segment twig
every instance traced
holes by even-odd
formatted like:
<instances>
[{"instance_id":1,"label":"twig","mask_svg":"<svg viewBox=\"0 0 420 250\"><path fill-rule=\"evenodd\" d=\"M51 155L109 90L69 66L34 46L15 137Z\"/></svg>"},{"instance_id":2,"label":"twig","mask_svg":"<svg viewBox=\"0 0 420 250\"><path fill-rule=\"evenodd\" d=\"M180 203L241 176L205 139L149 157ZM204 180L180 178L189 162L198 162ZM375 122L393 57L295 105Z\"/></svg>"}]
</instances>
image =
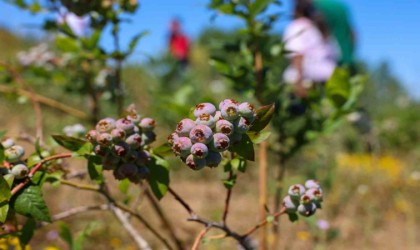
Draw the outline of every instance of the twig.
<instances>
[{"instance_id":1,"label":"twig","mask_svg":"<svg viewBox=\"0 0 420 250\"><path fill-rule=\"evenodd\" d=\"M121 209L117 207L110 203L109 207L110 209L118 220L119 220L121 224L134 240L139 248L139 249L148 250L152 250L148 243L144 239L137 231L130 222L126 215Z\"/></svg>"},{"instance_id":2,"label":"twig","mask_svg":"<svg viewBox=\"0 0 420 250\"><path fill-rule=\"evenodd\" d=\"M201 244L202 239L205 235L210 229L210 228L205 227L207 228L205 228L200 232L196 238L192 247L191 250L198 250L199 248L200 242Z\"/></svg>"},{"instance_id":3,"label":"twig","mask_svg":"<svg viewBox=\"0 0 420 250\"><path fill-rule=\"evenodd\" d=\"M69 210L62 212L52 216L52 221L55 221L62 220L80 213L83 213L88 211L101 210L105 210L109 209L109 205L107 204L101 204L103 205L85 206L81 206L69 209Z\"/></svg>"},{"instance_id":4,"label":"twig","mask_svg":"<svg viewBox=\"0 0 420 250\"><path fill-rule=\"evenodd\" d=\"M227 224L226 222L229 210L230 201L232 190L233 187L229 188L227 188L227 192L225 202L223 217L223 224ZM231 180L233 176L233 170L229 171L229 175L228 180Z\"/></svg>"},{"instance_id":5,"label":"twig","mask_svg":"<svg viewBox=\"0 0 420 250\"><path fill-rule=\"evenodd\" d=\"M267 192L267 145L266 141L265 141L260 144L259 155L259 162L260 160L259 169L259 218L262 219L266 217ZM259 234L260 249L267 249L266 243L267 237L267 231L265 230L261 230Z\"/></svg>"},{"instance_id":6,"label":"twig","mask_svg":"<svg viewBox=\"0 0 420 250\"><path fill-rule=\"evenodd\" d=\"M95 191L99 191L101 187L97 186L85 184L82 184L74 182L68 181L69 180L60 179L60 183L65 185L69 186L82 190Z\"/></svg>"},{"instance_id":7,"label":"twig","mask_svg":"<svg viewBox=\"0 0 420 250\"><path fill-rule=\"evenodd\" d=\"M48 157L44 159L33 167L29 173L27 178L13 188L11 192L12 195L16 194L18 191L22 189L25 185L29 183L34 174L42 167L42 165L49 161L55 160L59 159L72 157L72 153L63 153L65 154L60 154Z\"/></svg>"},{"instance_id":8,"label":"twig","mask_svg":"<svg viewBox=\"0 0 420 250\"><path fill-rule=\"evenodd\" d=\"M261 227L262 227L268 223L269 222L266 217L266 219L265 219L251 229L246 232L248 233L243 234L242 237L246 237L250 235L256 231ZM286 209L284 206L280 211L272 215L273 218L277 218L282 215L286 213Z\"/></svg>"}]
</instances>

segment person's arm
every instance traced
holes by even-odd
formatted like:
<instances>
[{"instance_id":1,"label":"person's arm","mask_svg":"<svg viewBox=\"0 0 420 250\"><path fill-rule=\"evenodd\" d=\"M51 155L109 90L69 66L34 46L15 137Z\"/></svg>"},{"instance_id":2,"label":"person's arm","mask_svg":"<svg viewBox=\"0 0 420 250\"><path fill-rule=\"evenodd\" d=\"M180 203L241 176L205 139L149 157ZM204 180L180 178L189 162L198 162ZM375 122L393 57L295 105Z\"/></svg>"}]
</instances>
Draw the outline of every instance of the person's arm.
<instances>
[{"instance_id":1,"label":"person's arm","mask_svg":"<svg viewBox=\"0 0 420 250\"><path fill-rule=\"evenodd\" d=\"M298 76L296 83L294 85L294 92L296 96L301 97L306 97L307 95L307 90L303 84L303 58L304 56L300 54L296 54L298 55L293 56L291 60L291 62L294 68L297 70Z\"/></svg>"}]
</instances>

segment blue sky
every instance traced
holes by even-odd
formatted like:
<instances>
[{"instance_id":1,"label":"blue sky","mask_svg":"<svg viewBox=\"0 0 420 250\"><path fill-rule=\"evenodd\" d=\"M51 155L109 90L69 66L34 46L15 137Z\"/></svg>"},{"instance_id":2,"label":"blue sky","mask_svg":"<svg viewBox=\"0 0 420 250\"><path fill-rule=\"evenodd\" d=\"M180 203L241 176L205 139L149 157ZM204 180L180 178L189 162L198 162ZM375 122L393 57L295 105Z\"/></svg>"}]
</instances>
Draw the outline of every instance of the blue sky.
<instances>
[{"instance_id":1,"label":"blue sky","mask_svg":"<svg viewBox=\"0 0 420 250\"><path fill-rule=\"evenodd\" d=\"M357 56L371 64L376 64L384 60L390 63L393 71L405 84L411 95L420 99L420 68L419 64L420 50L420 0L401 0L397 1L391 0L342 0L347 3L352 13L353 21L358 37L358 45ZM214 22L210 22L211 13L206 8L207 0L150 0L141 2L141 7L133 18L133 22L124 26L123 43L128 43L130 36L145 30L150 31L149 35L142 40L138 48L138 53L134 59L139 60L144 59L146 55L152 55L165 49L168 25L172 17L179 17L182 21L184 31L193 38L199 34L203 27L214 26L229 28L238 27L242 24L235 19L224 17L217 18ZM36 34L40 32L34 27L42 23L43 17L32 15L0 1L0 25L22 34ZM287 17L275 27L279 33L287 22ZM284 7L286 14L290 9L290 0L286 0ZM102 45L112 47L112 42L105 38Z\"/></svg>"}]
</instances>

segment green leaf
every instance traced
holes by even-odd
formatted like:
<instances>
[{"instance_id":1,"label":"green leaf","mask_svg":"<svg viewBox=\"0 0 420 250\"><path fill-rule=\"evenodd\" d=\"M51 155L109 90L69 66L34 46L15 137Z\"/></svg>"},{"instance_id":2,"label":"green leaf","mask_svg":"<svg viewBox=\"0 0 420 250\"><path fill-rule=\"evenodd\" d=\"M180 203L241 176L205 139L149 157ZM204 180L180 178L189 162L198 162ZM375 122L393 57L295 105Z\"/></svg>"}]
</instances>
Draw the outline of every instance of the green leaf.
<instances>
[{"instance_id":1,"label":"green leaf","mask_svg":"<svg viewBox=\"0 0 420 250\"><path fill-rule=\"evenodd\" d=\"M64 52L75 52L79 51L79 47L76 41L76 40L73 39L68 37L62 36L57 36L55 40L55 44L59 50L60 50Z\"/></svg>"},{"instance_id":2,"label":"green leaf","mask_svg":"<svg viewBox=\"0 0 420 250\"><path fill-rule=\"evenodd\" d=\"M72 250L80 250L84 249L83 246L83 244L86 239L92 232L96 227L97 226L97 222L91 222L89 223L88 223L80 234L75 238L73 248Z\"/></svg>"},{"instance_id":3,"label":"green leaf","mask_svg":"<svg viewBox=\"0 0 420 250\"><path fill-rule=\"evenodd\" d=\"M69 249L73 249L73 239L71 231L67 224L63 222L59 222L59 235L61 239L62 239L68 244L69 248Z\"/></svg>"},{"instance_id":4,"label":"green leaf","mask_svg":"<svg viewBox=\"0 0 420 250\"><path fill-rule=\"evenodd\" d=\"M161 145L152 149L152 153L162 157L163 156L173 155L173 150L172 152L171 145L169 143L165 143Z\"/></svg>"},{"instance_id":5,"label":"green leaf","mask_svg":"<svg viewBox=\"0 0 420 250\"><path fill-rule=\"evenodd\" d=\"M169 166L168 162L161 158L155 155L152 156L151 162L147 166L150 172L147 179L152 191L157 199L160 200L166 193L167 192L170 180L169 177Z\"/></svg>"},{"instance_id":6,"label":"green leaf","mask_svg":"<svg viewBox=\"0 0 420 250\"><path fill-rule=\"evenodd\" d=\"M342 68L336 68L329 80L327 81L326 86L326 94L327 96L332 102L336 107L341 107L348 100L350 93L350 77L348 71Z\"/></svg>"},{"instance_id":7,"label":"green leaf","mask_svg":"<svg viewBox=\"0 0 420 250\"><path fill-rule=\"evenodd\" d=\"M29 168L32 167L43 160L41 158L36 152L32 154L28 157L27 161L27 165Z\"/></svg>"},{"instance_id":8,"label":"green leaf","mask_svg":"<svg viewBox=\"0 0 420 250\"><path fill-rule=\"evenodd\" d=\"M246 161L245 159L241 157L239 157L232 159L230 162L231 166L234 170L238 170L242 172L245 172L246 168Z\"/></svg>"},{"instance_id":9,"label":"green leaf","mask_svg":"<svg viewBox=\"0 0 420 250\"><path fill-rule=\"evenodd\" d=\"M2 202L0 202L0 223L4 223L6 221L8 213L9 207L9 203L6 201Z\"/></svg>"},{"instance_id":10,"label":"green leaf","mask_svg":"<svg viewBox=\"0 0 420 250\"><path fill-rule=\"evenodd\" d=\"M250 9L250 13L252 16L256 16L262 12L265 11L268 6L273 0L256 0L251 4Z\"/></svg>"},{"instance_id":11,"label":"green leaf","mask_svg":"<svg viewBox=\"0 0 420 250\"><path fill-rule=\"evenodd\" d=\"M67 149L74 152L77 151L83 147L86 143L86 141L78 138L62 135L52 135L53 138L58 144Z\"/></svg>"},{"instance_id":12,"label":"green leaf","mask_svg":"<svg viewBox=\"0 0 420 250\"><path fill-rule=\"evenodd\" d=\"M223 181L223 183L225 187L225 188L229 189L233 188L236 183L236 177L238 176L234 175L233 174L232 178L228 179Z\"/></svg>"},{"instance_id":13,"label":"green leaf","mask_svg":"<svg viewBox=\"0 0 420 250\"><path fill-rule=\"evenodd\" d=\"M216 9L220 12L226 14L233 14L234 12L234 6L235 8L234 4L230 3L226 3L228 4L222 4L218 6L217 7Z\"/></svg>"},{"instance_id":14,"label":"green leaf","mask_svg":"<svg viewBox=\"0 0 420 250\"><path fill-rule=\"evenodd\" d=\"M31 185L24 189L24 190L17 194L15 199L11 201L12 206L16 212L22 215L36 219L42 221L51 222L51 219L48 208L44 200L43 199L40 187Z\"/></svg>"},{"instance_id":15,"label":"green leaf","mask_svg":"<svg viewBox=\"0 0 420 250\"><path fill-rule=\"evenodd\" d=\"M36 221L32 218L28 218L22 228L21 233L19 236L20 246L21 244L22 250L29 243L33 236L36 229Z\"/></svg>"},{"instance_id":16,"label":"green leaf","mask_svg":"<svg viewBox=\"0 0 420 250\"><path fill-rule=\"evenodd\" d=\"M142 38L150 33L146 31L144 31L134 36L131 40L129 44L129 49L128 54L131 54L134 50L137 45L137 44L141 39Z\"/></svg>"},{"instance_id":17,"label":"green leaf","mask_svg":"<svg viewBox=\"0 0 420 250\"><path fill-rule=\"evenodd\" d=\"M83 146L76 151L77 155L81 156L85 156L91 154L92 150L93 152L93 147L92 143L88 142L86 142Z\"/></svg>"},{"instance_id":18,"label":"green leaf","mask_svg":"<svg viewBox=\"0 0 420 250\"><path fill-rule=\"evenodd\" d=\"M247 134L243 134L241 141L237 144L230 147L229 150L230 151L236 153L247 160L254 161L255 159L255 155L254 148L253 144L251 140Z\"/></svg>"},{"instance_id":19,"label":"green leaf","mask_svg":"<svg viewBox=\"0 0 420 250\"><path fill-rule=\"evenodd\" d=\"M96 48L100 39L101 33L101 31L99 30L95 30L90 37L85 37L80 39L85 49L90 50L92 50Z\"/></svg>"},{"instance_id":20,"label":"green leaf","mask_svg":"<svg viewBox=\"0 0 420 250\"><path fill-rule=\"evenodd\" d=\"M2 140L5 135L6 135L7 131L0 131L0 142Z\"/></svg>"},{"instance_id":21,"label":"green leaf","mask_svg":"<svg viewBox=\"0 0 420 250\"><path fill-rule=\"evenodd\" d=\"M292 222L294 222L298 220L298 215L295 213L288 213L289 220Z\"/></svg>"},{"instance_id":22,"label":"green leaf","mask_svg":"<svg viewBox=\"0 0 420 250\"><path fill-rule=\"evenodd\" d=\"M91 154L88 158L88 171L90 178L98 183L102 183L104 180L102 173L102 160L100 157L92 155Z\"/></svg>"},{"instance_id":23,"label":"green leaf","mask_svg":"<svg viewBox=\"0 0 420 250\"><path fill-rule=\"evenodd\" d=\"M264 141L268 139L268 138L271 134L271 132L270 131L266 131L260 132L251 131L247 133L251 140L254 144L259 144Z\"/></svg>"},{"instance_id":24,"label":"green leaf","mask_svg":"<svg viewBox=\"0 0 420 250\"><path fill-rule=\"evenodd\" d=\"M118 186L118 187L121 193L122 192L123 194L127 194L129 188L130 182L128 179L124 179L122 180L121 180Z\"/></svg>"},{"instance_id":25,"label":"green leaf","mask_svg":"<svg viewBox=\"0 0 420 250\"><path fill-rule=\"evenodd\" d=\"M274 114L275 106L274 104L270 104L270 105L263 106L259 108L256 112L256 118L252 125L250 129L250 131L258 132L265 128L268 125L272 118Z\"/></svg>"},{"instance_id":26,"label":"green leaf","mask_svg":"<svg viewBox=\"0 0 420 250\"><path fill-rule=\"evenodd\" d=\"M2 177L5 179L9 186L9 188L11 188L15 177L14 176L13 174L7 174Z\"/></svg>"},{"instance_id":27,"label":"green leaf","mask_svg":"<svg viewBox=\"0 0 420 250\"><path fill-rule=\"evenodd\" d=\"M11 196L11 194L10 187L8 183L2 175L0 173L0 203L4 201L8 201Z\"/></svg>"}]
</instances>

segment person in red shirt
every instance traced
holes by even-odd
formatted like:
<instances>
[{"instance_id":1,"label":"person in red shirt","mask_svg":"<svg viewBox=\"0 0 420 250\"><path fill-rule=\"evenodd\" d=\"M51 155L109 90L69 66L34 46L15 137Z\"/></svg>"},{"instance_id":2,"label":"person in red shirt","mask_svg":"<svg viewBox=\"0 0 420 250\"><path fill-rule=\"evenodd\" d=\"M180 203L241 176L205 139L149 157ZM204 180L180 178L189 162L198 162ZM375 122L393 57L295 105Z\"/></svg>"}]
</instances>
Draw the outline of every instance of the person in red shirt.
<instances>
[{"instance_id":1,"label":"person in red shirt","mask_svg":"<svg viewBox=\"0 0 420 250\"><path fill-rule=\"evenodd\" d=\"M188 65L189 61L189 42L190 44L188 37L182 32L181 27L181 26L178 20L174 20L171 22L170 29L169 46L169 50L172 56L175 58L179 65L182 69L186 67Z\"/></svg>"}]
</instances>

